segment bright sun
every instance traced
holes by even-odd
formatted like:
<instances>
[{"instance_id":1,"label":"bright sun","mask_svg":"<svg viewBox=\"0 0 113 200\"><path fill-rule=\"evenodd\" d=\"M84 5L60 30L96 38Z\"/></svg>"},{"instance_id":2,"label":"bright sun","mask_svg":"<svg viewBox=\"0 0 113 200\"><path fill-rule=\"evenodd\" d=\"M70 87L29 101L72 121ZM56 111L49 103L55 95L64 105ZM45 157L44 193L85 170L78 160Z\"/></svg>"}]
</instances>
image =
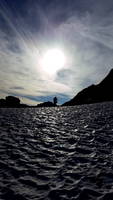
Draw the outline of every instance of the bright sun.
<instances>
[{"instance_id":1,"label":"bright sun","mask_svg":"<svg viewBox=\"0 0 113 200\"><path fill-rule=\"evenodd\" d=\"M63 67L65 63L65 58L64 54L61 50L57 49L50 49L52 50L48 50L43 56L41 60L41 64L42 66L44 71L50 74L54 74L55 73L62 68L63 68Z\"/></svg>"}]
</instances>

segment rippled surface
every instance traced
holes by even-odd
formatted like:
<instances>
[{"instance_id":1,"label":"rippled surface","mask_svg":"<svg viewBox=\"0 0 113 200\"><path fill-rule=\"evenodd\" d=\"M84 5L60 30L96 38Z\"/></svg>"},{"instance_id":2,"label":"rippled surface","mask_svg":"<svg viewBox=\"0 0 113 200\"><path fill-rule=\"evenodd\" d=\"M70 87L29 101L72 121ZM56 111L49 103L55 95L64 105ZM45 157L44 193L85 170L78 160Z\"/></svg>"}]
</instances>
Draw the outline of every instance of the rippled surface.
<instances>
[{"instance_id":1,"label":"rippled surface","mask_svg":"<svg viewBox=\"0 0 113 200\"><path fill-rule=\"evenodd\" d=\"M113 103L103 103L101 104L87 105L74 107L52 108L36 108L14 109L0 109L0 199L3 200L57 200L55 199L62 200L112 200L113 198Z\"/></svg>"}]
</instances>

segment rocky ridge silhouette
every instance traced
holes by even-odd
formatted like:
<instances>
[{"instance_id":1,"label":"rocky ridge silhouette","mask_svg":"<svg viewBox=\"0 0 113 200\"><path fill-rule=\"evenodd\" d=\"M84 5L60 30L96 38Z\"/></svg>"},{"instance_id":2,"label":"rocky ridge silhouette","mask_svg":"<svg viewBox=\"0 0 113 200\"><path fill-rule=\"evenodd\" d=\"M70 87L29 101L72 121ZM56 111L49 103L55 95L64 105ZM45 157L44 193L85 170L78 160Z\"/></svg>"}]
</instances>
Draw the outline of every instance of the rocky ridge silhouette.
<instances>
[{"instance_id":1,"label":"rocky ridge silhouette","mask_svg":"<svg viewBox=\"0 0 113 200\"><path fill-rule=\"evenodd\" d=\"M111 70L107 76L98 84L96 85L92 85L84 89L77 94L74 98L69 101L64 103L62 106L71 106L85 104L95 103L100 102L109 101L113 101L113 69L111 69Z\"/></svg>"}]
</instances>

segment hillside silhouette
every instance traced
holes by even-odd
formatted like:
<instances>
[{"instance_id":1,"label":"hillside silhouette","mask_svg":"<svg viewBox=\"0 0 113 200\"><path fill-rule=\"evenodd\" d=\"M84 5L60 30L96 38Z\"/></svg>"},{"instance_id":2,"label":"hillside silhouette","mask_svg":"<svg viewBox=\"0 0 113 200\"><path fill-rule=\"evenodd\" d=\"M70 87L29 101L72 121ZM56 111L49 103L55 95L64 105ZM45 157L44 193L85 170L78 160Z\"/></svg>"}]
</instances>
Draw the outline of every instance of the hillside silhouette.
<instances>
[{"instance_id":1,"label":"hillside silhouette","mask_svg":"<svg viewBox=\"0 0 113 200\"><path fill-rule=\"evenodd\" d=\"M113 69L111 69L111 70L107 76L98 84L95 85L93 84L79 92L76 96L69 101L64 103L62 106L71 106L84 104L88 104L102 102L109 101L113 101ZM35 107L50 107L57 106L57 97L55 97L53 98L53 102L45 102L41 103L36 106L29 106L25 104L21 104L19 98L12 96L8 96L4 99L0 99L0 107Z\"/></svg>"},{"instance_id":2,"label":"hillside silhouette","mask_svg":"<svg viewBox=\"0 0 113 200\"><path fill-rule=\"evenodd\" d=\"M57 106L57 100L58 102L57 97L54 97L53 100L53 102L49 101L38 104L37 103L37 107L53 107Z\"/></svg>"},{"instance_id":3,"label":"hillside silhouette","mask_svg":"<svg viewBox=\"0 0 113 200\"><path fill-rule=\"evenodd\" d=\"M67 102L62 105L65 106L71 106L83 104L87 104L100 102L109 101L113 101L113 69L111 69L111 70L107 76L98 84L96 85L92 85L84 89L77 94L74 98Z\"/></svg>"},{"instance_id":4,"label":"hillside silhouette","mask_svg":"<svg viewBox=\"0 0 113 200\"><path fill-rule=\"evenodd\" d=\"M16 97L12 96L6 96L5 99L0 99L0 107L3 108L18 108L33 107L56 107L57 105L57 97L55 97L53 98L53 102L47 101L49 102L43 102L36 105L32 106L26 104L22 104L20 103L20 99Z\"/></svg>"},{"instance_id":5,"label":"hillside silhouette","mask_svg":"<svg viewBox=\"0 0 113 200\"><path fill-rule=\"evenodd\" d=\"M54 105L52 102L48 101L49 102L45 102L43 103L37 104L37 107L53 107Z\"/></svg>"},{"instance_id":6,"label":"hillside silhouette","mask_svg":"<svg viewBox=\"0 0 113 200\"><path fill-rule=\"evenodd\" d=\"M12 96L6 96L6 98L4 99L0 99L0 107L13 108L25 107L29 107L29 106L25 104L21 104L20 101L20 99L16 97Z\"/></svg>"}]
</instances>

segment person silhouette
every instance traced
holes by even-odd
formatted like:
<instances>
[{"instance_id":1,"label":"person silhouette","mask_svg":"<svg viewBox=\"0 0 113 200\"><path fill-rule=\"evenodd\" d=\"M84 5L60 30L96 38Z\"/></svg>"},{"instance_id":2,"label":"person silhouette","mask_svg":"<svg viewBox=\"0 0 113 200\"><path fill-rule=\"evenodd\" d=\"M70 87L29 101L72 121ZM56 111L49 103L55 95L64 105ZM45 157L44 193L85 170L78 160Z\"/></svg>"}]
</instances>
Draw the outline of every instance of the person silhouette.
<instances>
[{"instance_id":1,"label":"person silhouette","mask_svg":"<svg viewBox=\"0 0 113 200\"><path fill-rule=\"evenodd\" d=\"M57 97L54 97L53 100L54 106L58 105L57 104Z\"/></svg>"}]
</instances>

